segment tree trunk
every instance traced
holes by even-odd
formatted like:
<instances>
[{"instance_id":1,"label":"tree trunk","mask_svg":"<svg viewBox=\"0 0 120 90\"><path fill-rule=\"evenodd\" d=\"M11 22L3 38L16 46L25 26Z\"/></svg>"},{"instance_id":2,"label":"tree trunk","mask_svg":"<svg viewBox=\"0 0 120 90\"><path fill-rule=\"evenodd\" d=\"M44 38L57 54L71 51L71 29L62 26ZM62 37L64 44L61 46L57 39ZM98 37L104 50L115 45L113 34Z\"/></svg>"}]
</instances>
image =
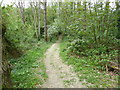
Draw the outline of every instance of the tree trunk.
<instances>
[{"instance_id":1,"label":"tree trunk","mask_svg":"<svg viewBox=\"0 0 120 90\"><path fill-rule=\"evenodd\" d=\"M46 14L47 16L46 9L46 4L47 4L46 0L43 1L45 1L44 4L44 27L45 37L45 41L49 41L47 39L47 18Z\"/></svg>"},{"instance_id":2,"label":"tree trunk","mask_svg":"<svg viewBox=\"0 0 120 90\"><path fill-rule=\"evenodd\" d=\"M88 2L84 1L84 23L85 21L84 26L84 30L86 30L86 28L87 24L86 26L87 23L86 20L87 22L86 15L87 17L86 13L87 15L86 10L86 3Z\"/></svg>"},{"instance_id":3,"label":"tree trunk","mask_svg":"<svg viewBox=\"0 0 120 90\"><path fill-rule=\"evenodd\" d=\"M6 31L4 26L2 24L2 71L0 69L0 75L2 73L2 87L5 88L11 88L12 86L12 84L10 76L11 70L9 62L8 64L7 55L7 47L6 49L7 42L5 37L4 34ZM0 39L1 39L1 38L0 37Z\"/></svg>"},{"instance_id":4,"label":"tree trunk","mask_svg":"<svg viewBox=\"0 0 120 90\"><path fill-rule=\"evenodd\" d=\"M58 17L60 17L60 8L61 2L59 0L58 5Z\"/></svg>"},{"instance_id":5,"label":"tree trunk","mask_svg":"<svg viewBox=\"0 0 120 90\"><path fill-rule=\"evenodd\" d=\"M23 26L25 24L25 20L24 13L24 8L23 4L25 3L22 2L18 2L19 8L20 8L20 12L22 20Z\"/></svg>"},{"instance_id":6,"label":"tree trunk","mask_svg":"<svg viewBox=\"0 0 120 90\"><path fill-rule=\"evenodd\" d=\"M6 49L5 45L3 45L2 46L2 52L3 50L2 55L2 72L3 70L2 77L2 87L5 88L11 88L12 86L11 79L10 78L11 68L10 70L10 65L7 60L6 55ZM3 44L4 44L5 41L3 37Z\"/></svg>"},{"instance_id":7,"label":"tree trunk","mask_svg":"<svg viewBox=\"0 0 120 90\"><path fill-rule=\"evenodd\" d=\"M40 2L38 2L38 40L40 40L41 33L40 35L41 32L40 31Z\"/></svg>"},{"instance_id":8,"label":"tree trunk","mask_svg":"<svg viewBox=\"0 0 120 90\"><path fill-rule=\"evenodd\" d=\"M35 35L38 39L38 35L37 24L37 12L36 8L37 6L37 2L30 2L30 5L32 9L33 20L33 24L35 31Z\"/></svg>"},{"instance_id":9,"label":"tree trunk","mask_svg":"<svg viewBox=\"0 0 120 90\"><path fill-rule=\"evenodd\" d=\"M37 16L36 12L37 14L36 6L37 2L35 2L34 7L34 25L36 33L36 37L38 38L38 34L37 25L37 18L36 14Z\"/></svg>"},{"instance_id":10,"label":"tree trunk","mask_svg":"<svg viewBox=\"0 0 120 90\"><path fill-rule=\"evenodd\" d=\"M94 37L96 45L98 45L98 42L96 34L97 26L95 25L93 25L94 29L93 28ZM95 15L93 18L93 21L96 21L97 24L96 16L97 18L97 14L96 7L94 5Z\"/></svg>"}]
</instances>

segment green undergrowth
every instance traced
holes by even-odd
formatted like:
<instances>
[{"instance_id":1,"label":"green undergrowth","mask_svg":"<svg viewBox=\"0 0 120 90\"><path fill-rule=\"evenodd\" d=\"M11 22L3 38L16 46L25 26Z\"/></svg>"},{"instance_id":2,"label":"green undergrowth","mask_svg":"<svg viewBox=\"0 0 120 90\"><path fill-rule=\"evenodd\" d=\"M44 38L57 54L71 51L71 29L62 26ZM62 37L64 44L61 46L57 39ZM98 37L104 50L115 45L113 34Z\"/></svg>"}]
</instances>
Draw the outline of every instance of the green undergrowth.
<instances>
[{"instance_id":1,"label":"green undergrowth","mask_svg":"<svg viewBox=\"0 0 120 90\"><path fill-rule=\"evenodd\" d=\"M88 87L93 88L107 88L105 87L117 88L118 86L118 75L115 74L111 72L107 73L106 72L104 69L104 67L100 67L102 66L98 63L99 61L98 62L98 57L97 55L93 55L89 57L85 57L85 56L77 58L79 57L72 55L68 54L67 47L67 42L64 40L63 40L60 45L60 55L64 63L65 61L68 65L72 65L75 71L76 73L77 71L78 76L80 80L80 81L84 81L85 79L85 83L82 83Z\"/></svg>"},{"instance_id":2,"label":"green undergrowth","mask_svg":"<svg viewBox=\"0 0 120 90\"><path fill-rule=\"evenodd\" d=\"M41 41L35 46L24 54L24 55L17 59L14 59L10 60L11 63L13 67L13 69L11 73L12 81L13 79L14 88L32 88L34 87L35 88L38 84L39 86L43 84L47 77L46 70L43 60L45 51L49 48L52 43Z\"/></svg>"}]
</instances>

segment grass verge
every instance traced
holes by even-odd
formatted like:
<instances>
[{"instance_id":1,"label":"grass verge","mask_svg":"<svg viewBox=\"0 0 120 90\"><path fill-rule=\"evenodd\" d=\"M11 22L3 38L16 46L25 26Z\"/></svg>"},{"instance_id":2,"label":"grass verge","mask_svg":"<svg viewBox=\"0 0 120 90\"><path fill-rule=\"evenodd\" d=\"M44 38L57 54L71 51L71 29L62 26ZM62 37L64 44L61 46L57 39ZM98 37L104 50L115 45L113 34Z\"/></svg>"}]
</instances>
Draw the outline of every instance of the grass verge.
<instances>
[{"instance_id":1,"label":"grass verge","mask_svg":"<svg viewBox=\"0 0 120 90\"><path fill-rule=\"evenodd\" d=\"M10 61L13 67L11 74L11 77L13 81L14 87L15 88L35 88L37 84L38 85L42 85L44 82L44 81L47 77L46 70L43 60L45 51L49 48L52 43L41 41L35 46L35 47L26 52L26 54L25 54L19 58L17 59L11 59Z\"/></svg>"},{"instance_id":2,"label":"grass verge","mask_svg":"<svg viewBox=\"0 0 120 90\"><path fill-rule=\"evenodd\" d=\"M80 80L81 81L85 80L87 82L83 83L83 84L90 88L108 88L106 87L113 88L117 88L118 86L118 75L110 75L110 72L109 74L104 71L105 70L101 71L97 68L99 68L99 65L96 64L98 64L97 61L97 57L96 60L92 60L91 62L91 60L92 57L96 57L94 54L90 59L89 57L85 57L77 58L71 55L68 55L67 52L67 42L63 40L60 45L60 55L63 61L63 62L67 62L67 64L72 65L75 71L75 73L76 71Z\"/></svg>"}]
</instances>

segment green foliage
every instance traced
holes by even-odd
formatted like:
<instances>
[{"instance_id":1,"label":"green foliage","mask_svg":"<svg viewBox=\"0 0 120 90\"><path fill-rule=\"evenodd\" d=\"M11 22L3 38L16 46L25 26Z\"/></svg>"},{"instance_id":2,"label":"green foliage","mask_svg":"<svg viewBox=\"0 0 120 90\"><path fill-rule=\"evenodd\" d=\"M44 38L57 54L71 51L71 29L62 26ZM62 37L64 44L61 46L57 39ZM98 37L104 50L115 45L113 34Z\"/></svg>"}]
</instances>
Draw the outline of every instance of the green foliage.
<instances>
[{"instance_id":1,"label":"green foliage","mask_svg":"<svg viewBox=\"0 0 120 90\"><path fill-rule=\"evenodd\" d=\"M110 61L118 62L117 59L119 44L119 2L115 2L115 7L110 7L110 2L106 2L104 3L99 1L93 4L94 3L82 1L80 2L66 2L60 3L52 2L54 3L48 5L47 8L47 15L48 37L50 41L54 39L57 39L61 33L64 37L66 41L61 44L61 55L63 59L64 60L73 65L75 70L76 71L82 74L79 79L85 79L90 83L94 84L95 85L89 87L116 87L117 85L117 80L116 76L105 75L107 74L103 72L105 71L105 65ZM41 72L37 73L43 77L44 79L48 77L47 76L45 72L45 67L43 61L39 63L36 62L39 56L43 58L43 54L47 48L47 43L43 43L41 40L40 47L36 47L36 43L37 41L36 37L38 32L35 28L34 23L36 22L36 27L38 27L38 12L35 15L37 20L34 22L34 12L32 12L32 8L30 7L26 9L23 10L25 10L24 14L25 18L25 24L23 25L21 16L19 12L19 8L16 8L8 5L7 7L2 7L2 24L4 28L6 31L5 36L11 44L12 43L17 49L24 50L29 50L26 54L19 58L20 59L10 60L13 65L12 77L14 81L15 85L14 87L34 87L37 83L38 81L41 85L42 84L44 80L34 77L36 72L31 72L38 68L41 68ZM43 11L44 11L41 7L40 13L41 11L40 18L40 27L41 31L40 32L41 36L40 37L44 36L44 29L43 31L44 23L44 16ZM35 7L35 10L38 11L37 7ZM112 77L112 80L110 80L111 78Z\"/></svg>"},{"instance_id":2,"label":"green foliage","mask_svg":"<svg viewBox=\"0 0 120 90\"><path fill-rule=\"evenodd\" d=\"M68 50L71 52L75 53L79 55L81 53L79 52L85 51L88 47L88 42L82 39L78 39L80 38L76 39L73 41L69 43L68 44Z\"/></svg>"},{"instance_id":3,"label":"green foliage","mask_svg":"<svg viewBox=\"0 0 120 90\"><path fill-rule=\"evenodd\" d=\"M106 3L98 2L97 2L94 4L90 2L83 2L85 1L77 3L70 2L66 2L60 3L60 7L58 8L59 7L53 5L54 8L59 9L59 12L56 11L58 16L54 20L53 24L51 24L49 29L47 30L50 32L49 36L55 36L50 34L54 32L56 37L56 33L61 29L61 30L65 36L67 35L71 41L73 41L77 39L78 37L79 39L84 38L87 42L88 40L92 43L94 43L91 46L94 44L98 45L99 44L105 44L107 46L106 44L109 43L114 43L116 42L114 37L118 36L117 35L118 28L117 25L118 14L117 13L117 8L114 8L110 7L110 2L104 2ZM111 38L114 38L112 41ZM55 2L54 4L56 4ZM116 13L115 11L116 9ZM55 13L54 11L53 13ZM60 12L60 16L59 14ZM50 7L49 8L50 10Z\"/></svg>"},{"instance_id":4,"label":"green foliage","mask_svg":"<svg viewBox=\"0 0 120 90\"><path fill-rule=\"evenodd\" d=\"M67 47L66 39L64 39L64 42L63 40L60 46L60 56L63 58L61 59L74 67L75 72L77 72L80 80L81 81L85 80L87 82L83 83L88 86L86 87L93 88L104 88L109 87L114 88L118 87L118 75L113 75L107 74L105 71L105 67L101 64L106 64L106 62L114 58L111 58L111 55L117 56L114 54L117 54L117 51L112 51L110 52L110 56L109 56L106 54L101 54L100 56L98 55L99 51L94 49L85 50L87 51L84 54L86 53L87 55L88 53L88 57L82 57L78 58L77 56L69 55L67 49L64 48L68 48Z\"/></svg>"},{"instance_id":5,"label":"green foliage","mask_svg":"<svg viewBox=\"0 0 120 90\"><path fill-rule=\"evenodd\" d=\"M15 45L16 48L23 49L23 50L29 47L31 42L35 41L34 35L35 33L35 31L31 25L26 23L25 25L22 24L21 19L21 18L18 13L16 8L8 6L9 7L4 8L2 11L3 23L5 27L6 30L5 37L8 38L9 42L10 42L14 45Z\"/></svg>"},{"instance_id":6,"label":"green foliage","mask_svg":"<svg viewBox=\"0 0 120 90\"><path fill-rule=\"evenodd\" d=\"M48 30L48 37L52 39L53 38L58 38L59 33L61 32L62 34L62 29L63 25L60 19L55 19L55 22L51 25L50 26Z\"/></svg>"},{"instance_id":7,"label":"green foliage","mask_svg":"<svg viewBox=\"0 0 120 90\"><path fill-rule=\"evenodd\" d=\"M47 77L46 70L43 60L44 54L46 50L51 44L52 43L46 43L42 41L41 41L38 43L42 46L40 47L35 47L31 49L18 59L11 59L10 61L13 66L12 74L11 74L15 89L16 88L32 88L34 87L35 89L36 85L40 84L44 84L43 83Z\"/></svg>"}]
</instances>

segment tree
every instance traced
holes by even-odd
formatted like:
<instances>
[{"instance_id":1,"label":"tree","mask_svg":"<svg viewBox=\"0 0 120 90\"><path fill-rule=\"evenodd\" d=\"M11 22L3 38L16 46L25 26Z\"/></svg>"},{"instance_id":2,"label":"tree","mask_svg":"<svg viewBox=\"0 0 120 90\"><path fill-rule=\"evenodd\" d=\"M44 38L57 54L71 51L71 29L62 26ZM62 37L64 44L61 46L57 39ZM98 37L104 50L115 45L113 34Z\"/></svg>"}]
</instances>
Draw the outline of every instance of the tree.
<instances>
[{"instance_id":1,"label":"tree","mask_svg":"<svg viewBox=\"0 0 120 90\"><path fill-rule=\"evenodd\" d=\"M38 2L38 40L40 40L40 34L41 36L40 32L41 34L40 29L40 2Z\"/></svg>"},{"instance_id":2,"label":"tree","mask_svg":"<svg viewBox=\"0 0 120 90\"><path fill-rule=\"evenodd\" d=\"M9 46L8 40L5 36L6 28L4 24L2 22L2 71L0 73L2 72L2 87L7 88L11 88L12 86L12 84L10 76L11 72L10 63L8 62L7 55L8 53L7 52L8 48L7 50L7 43ZM0 39L1 39L1 38L0 37Z\"/></svg>"},{"instance_id":3,"label":"tree","mask_svg":"<svg viewBox=\"0 0 120 90\"><path fill-rule=\"evenodd\" d=\"M0 7L1 7L3 0L0 2Z\"/></svg>"},{"instance_id":4,"label":"tree","mask_svg":"<svg viewBox=\"0 0 120 90\"><path fill-rule=\"evenodd\" d=\"M0 27L1 25L0 30L1 34L0 35L0 59L3 61L0 61L0 78L2 78L2 80L0 80L0 84L1 85L3 86L1 87L1 86L0 87L1 88L3 87L7 87L8 89L8 87L12 87L12 84L10 76L11 70L10 65L6 57L7 53L6 42L7 44L6 40L7 40L5 37L6 28L3 22L5 20L2 20L2 14L0 17L0 23L1 23ZM1 8L2 1L0 4L0 13L2 8L2 6Z\"/></svg>"},{"instance_id":5,"label":"tree","mask_svg":"<svg viewBox=\"0 0 120 90\"><path fill-rule=\"evenodd\" d=\"M30 2L30 5L32 9L32 13L34 22L33 23L35 32L37 32L35 34L38 39L39 34L38 36L37 22L37 11L36 6L37 8L37 2L33 1L34 2Z\"/></svg>"},{"instance_id":6,"label":"tree","mask_svg":"<svg viewBox=\"0 0 120 90\"><path fill-rule=\"evenodd\" d=\"M44 39L45 37L45 41L48 41L47 34L47 11L46 13L47 9L46 11L47 7L47 0L44 0L44 31L45 35Z\"/></svg>"},{"instance_id":7,"label":"tree","mask_svg":"<svg viewBox=\"0 0 120 90\"><path fill-rule=\"evenodd\" d=\"M20 12L22 20L23 26L25 24L25 20L24 11L24 2L20 1L19 0L18 5L20 9Z\"/></svg>"}]
</instances>

